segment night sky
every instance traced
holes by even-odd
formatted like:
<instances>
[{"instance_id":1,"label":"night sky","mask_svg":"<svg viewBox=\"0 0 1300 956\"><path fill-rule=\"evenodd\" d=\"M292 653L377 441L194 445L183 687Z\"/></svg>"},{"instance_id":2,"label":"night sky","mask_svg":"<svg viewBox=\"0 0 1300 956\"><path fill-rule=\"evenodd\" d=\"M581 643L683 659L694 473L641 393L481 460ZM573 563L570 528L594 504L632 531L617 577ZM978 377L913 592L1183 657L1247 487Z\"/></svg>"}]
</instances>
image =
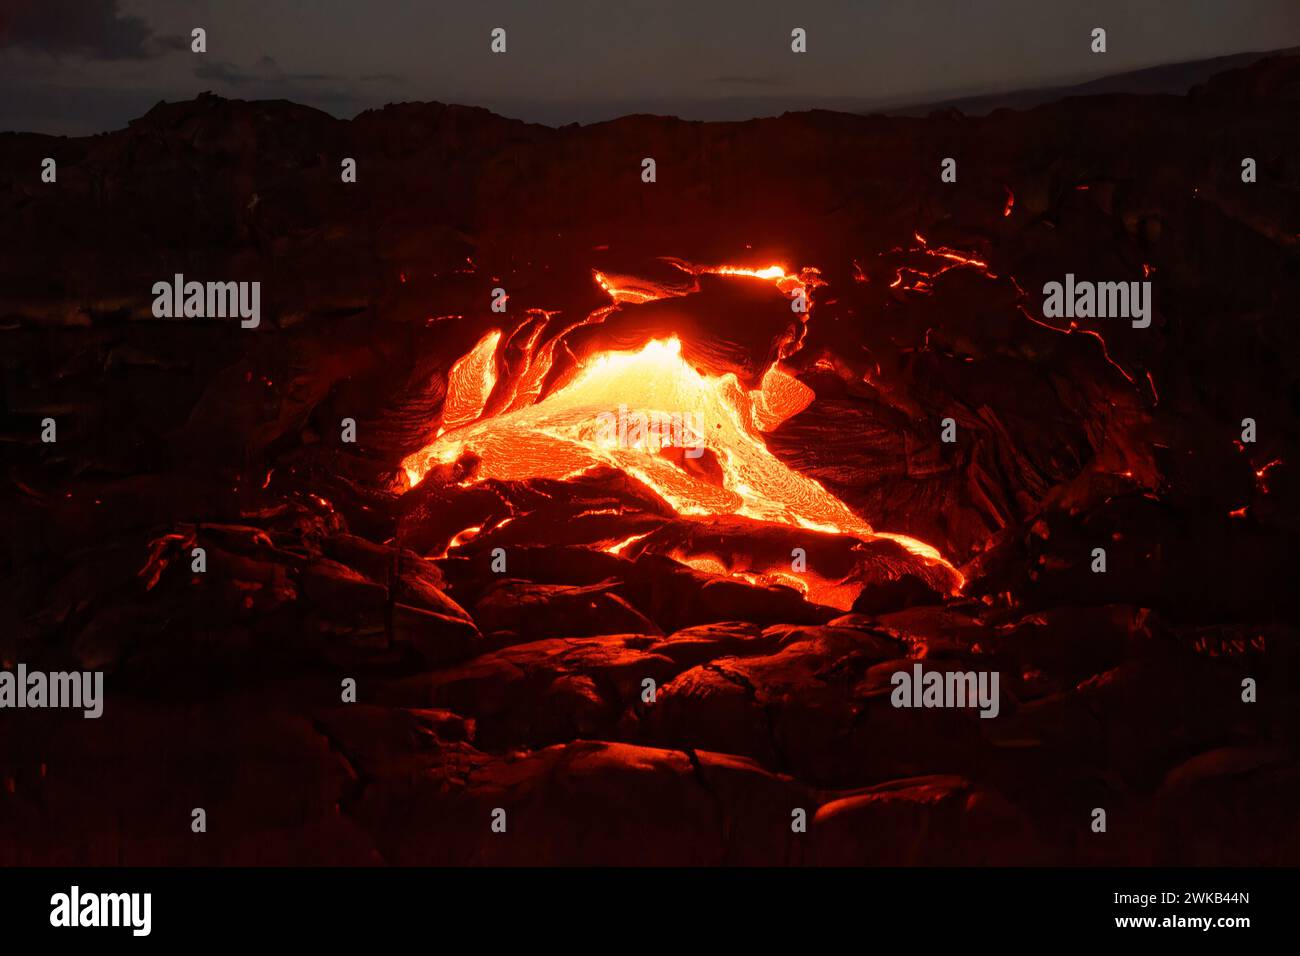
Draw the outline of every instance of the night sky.
<instances>
[{"instance_id":1,"label":"night sky","mask_svg":"<svg viewBox=\"0 0 1300 956\"><path fill-rule=\"evenodd\" d=\"M814 107L867 111L1000 91L1061 85L1159 64L1300 46L1300 0L987 0L430 0L423 2L348 0L0 0L0 129L82 134L119 128L161 100L188 99L206 90L237 99L286 98L344 117L390 102L426 99L483 106L505 115L541 123L595 122L634 112L668 113L696 119L740 119ZM1088 34L1096 25L1107 28L1109 53L1091 54ZM497 25L508 29L508 53L489 53L489 31ZM208 53L190 53L189 32L196 25L208 30ZM790 29L808 30L808 54L790 53Z\"/></svg>"}]
</instances>

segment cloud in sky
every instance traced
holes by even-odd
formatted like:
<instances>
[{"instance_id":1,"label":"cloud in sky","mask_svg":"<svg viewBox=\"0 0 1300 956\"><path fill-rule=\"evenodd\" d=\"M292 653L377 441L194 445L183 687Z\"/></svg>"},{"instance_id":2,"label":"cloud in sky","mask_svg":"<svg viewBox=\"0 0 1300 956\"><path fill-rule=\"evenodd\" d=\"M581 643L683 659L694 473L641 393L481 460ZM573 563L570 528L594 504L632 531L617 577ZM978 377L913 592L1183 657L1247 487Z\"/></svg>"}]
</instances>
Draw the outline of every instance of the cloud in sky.
<instances>
[{"instance_id":1,"label":"cloud in sky","mask_svg":"<svg viewBox=\"0 0 1300 956\"><path fill-rule=\"evenodd\" d=\"M90 60L137 60L148 59L182 46L184 41L177 37L158 37L142 18L122 14L116 0L0 0L0 48L16 48L48 54L54 57L78 56Z\"/></svg>"}]
</instances>

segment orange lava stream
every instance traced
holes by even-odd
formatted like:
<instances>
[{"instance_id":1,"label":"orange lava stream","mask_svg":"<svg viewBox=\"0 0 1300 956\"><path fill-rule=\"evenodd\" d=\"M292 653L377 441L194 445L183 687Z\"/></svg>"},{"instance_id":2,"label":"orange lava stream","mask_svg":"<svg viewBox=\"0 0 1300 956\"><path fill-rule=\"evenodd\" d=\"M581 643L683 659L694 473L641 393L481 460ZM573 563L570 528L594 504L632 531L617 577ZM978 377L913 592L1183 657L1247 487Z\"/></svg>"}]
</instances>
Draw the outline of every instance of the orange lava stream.
<instances>
[{"instance_id":1,"label":"orange lava stream","mask_svg":"<svg viewBox=\"0 0 1300 956\"><path fill-rule=\"evenodd\" d=\"M449 374L448 392L444 408L443 432L454 430L479 418L496 382L495 353L501 338L501 331L493 331L483 337L472 350L453 365Z\"/></svg>"},{"instance_id":2,"label":"orange lava stream","mask_svg":"<svg viewBox=\"0 0 1300 956\"><path fill-rule=\"evenodd\" d=\"M636 350L603 352L586 359L564 385L537 401L555 338L549 340L508 403L495 415L480 417L497 381L493 357L504 336L494 330L453 366L448 385L446 424L434 441L402 462L413 487L437 464L453 462L470 452L481 460L474 481L573 477L602 464L618 468L652 488L680 514L696 516L731 514L825 532L849 534L865 539L888 537L927 560L948 564L934 547L906 536L879 533L814 479L793 470L769 451L761 436L809 405L816 395L806 386L772 363L756 389L745 389L734 373L711 375L694 368L683 358L681 342L675 337L652 340ZM811 269L793 276L778 266L762 269L680 267L685 271L747 276L773 281L787 294L819 284ZM629 292L598 272L595 278L616 302L643 302L659 294L645 283Z\"/></svg>"}]
</instances>

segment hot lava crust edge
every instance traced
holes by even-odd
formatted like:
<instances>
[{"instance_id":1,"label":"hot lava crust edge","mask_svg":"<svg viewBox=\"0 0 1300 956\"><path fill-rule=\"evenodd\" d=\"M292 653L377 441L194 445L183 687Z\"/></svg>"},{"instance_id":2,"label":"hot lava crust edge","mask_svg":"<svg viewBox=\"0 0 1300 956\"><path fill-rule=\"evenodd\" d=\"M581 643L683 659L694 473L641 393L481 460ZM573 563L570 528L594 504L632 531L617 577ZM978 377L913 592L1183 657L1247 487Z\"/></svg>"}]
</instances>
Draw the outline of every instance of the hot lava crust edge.
<instances>
[{"instance_id":1,"label":"hot lava crust edge","mask_svg":"<svg viewBox=\"0 0 1300 956\"><path fill-rule=\"evenodd\" d=\"M442 104L401 104L343 121L295 104L202 98L156 107L126 130L83 139L0 135L0 330L5 378L0 656L7 667L105 670L105 716L7 710L0 740L0 864L513 863L1300 864L1300 674L1296 652L1298 339L1300 304L1300 59L1278 58L1219 76L1186 97L1093 97L975 119L948 112L911 120L811 112L733 125L644 117L554 130ZM455 430L555 393L594 355L632 351L673 335L689 367L732 381L772 462L807 479L871 531L852 537L743 514L684 513L653 486L604 461L570 475L502 475L477 453L446 455L415 476L402 465ZM1156 314L1149 330L1107 319L1049 328L1036 290L1065 275L1154 281ZM263 282L263 324L152 318L149 288L172 275ZM915 664L1001 673L1000 715L891 707L889 675ZM808 593L774 571L795 546L833 587ZM725 487L725 461L672 461L704 489ZM29 175L45 155L59 160L57 191ZM930 174L948 156L962 156L959 188ZM339 185L341 156L358 157L359 182ZM1260 182L1240 183L1241 155L1258 158ZM802 283L813 307L792 315L787 296ZM210 834L190 833L191 808L206 808ZM644 155L657 157L659 183L639 182ZM1242 417L1258 420L1259 442L1239 443ZM356 679L359 703L339 704L342 679ZM510 291L506 315L488 310L496 286ZM39 442L43 418L58 420L58 444ZM1089 831L1092 808L1107 808L1108 833ZM938 441L943 417L955 419L960 441ZM1095 546L1108 550L1106 574L1088 570ZM357 444L338 441L343 417L357 422ZM1244 677L1258 681L1259 703L1241 703ZM495 807L508 810L508 834L490 832ZM807 810L808 833L790 832L794 808ZM194 546L206 549L207 572L189 571ZM493 548L505 549L507 573L491 572Z\"/></svg>"}]
</instances>

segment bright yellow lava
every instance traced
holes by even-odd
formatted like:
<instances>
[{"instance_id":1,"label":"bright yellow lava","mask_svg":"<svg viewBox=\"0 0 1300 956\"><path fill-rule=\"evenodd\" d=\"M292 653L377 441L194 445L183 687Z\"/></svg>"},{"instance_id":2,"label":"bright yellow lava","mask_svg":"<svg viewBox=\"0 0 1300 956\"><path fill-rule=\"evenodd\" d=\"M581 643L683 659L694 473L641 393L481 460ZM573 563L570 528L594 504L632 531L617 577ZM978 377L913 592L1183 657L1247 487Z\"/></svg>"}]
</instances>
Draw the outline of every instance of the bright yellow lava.
<instances>
[{"instance_id":1,"label":"bright yellow lava","mask_svg":"<svg viewBox=\"0 0 1300 956\"><path fill-rule=\"evenodd\" d=\"M644 482L683 515L732 514L826 532L891 538L919 556L947 564L934 547L906 536L878 533L816 481L789 468L769 451L760 436L808 406L814 397L812 390L772 365L758 389L746 390L733 373L715 376L702 373L684 361L679 339L653 340L636 351L604 352L588 360L568 383L539 402L451 428L402 463L413 486L436 464L453 462L469 451L482 459L475 479L569 478L602 464L618 468ZM461 364L463 373L450 384L474 395L456 395L456 417L461 423L473 404L481 411L493 382L484 362L501 338L491 332ZM700 437L707 452L701 457L661 454L663 446L698 446ZM639 421L662 423L659 429L637 430Z\"/></svg>"}]
</instances>

